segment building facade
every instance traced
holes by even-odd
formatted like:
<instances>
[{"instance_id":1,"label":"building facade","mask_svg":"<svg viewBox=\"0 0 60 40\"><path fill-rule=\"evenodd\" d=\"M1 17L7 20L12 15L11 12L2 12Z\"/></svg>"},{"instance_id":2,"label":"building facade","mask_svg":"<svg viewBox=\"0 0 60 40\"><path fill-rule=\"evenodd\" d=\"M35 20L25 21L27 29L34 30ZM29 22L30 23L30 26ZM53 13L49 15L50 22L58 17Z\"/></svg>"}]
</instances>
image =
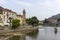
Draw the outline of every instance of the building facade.
<instances>
[{"instance_id":1,"label":"building facade","mask_svg":"<svg viewBox=\"0 0 60 40\"><path fill-rule=\"evenodd\" d=\"M51 18L47 20L50 21L48 22L55 24L57 24L57 19Z\"/></svg>"},{"instance_id":2,"label":"building facade","mask_svg":"<svg viewBox=\"0 0 60 40\"><path fill-rule=\"evenodd\" d=\"M20 20L20 23L22 25L26 23L25 19L26 19L25 16L26 14L23 12L23 15L19 15L16 12L13 12L12 10L9 10L9 9L5 9L6 8L0 7L0 26L9 25L11 19L12 20L12 19L19 19ZM24 11L24 10L23 11Z\"/></svg>"}]
</instances>

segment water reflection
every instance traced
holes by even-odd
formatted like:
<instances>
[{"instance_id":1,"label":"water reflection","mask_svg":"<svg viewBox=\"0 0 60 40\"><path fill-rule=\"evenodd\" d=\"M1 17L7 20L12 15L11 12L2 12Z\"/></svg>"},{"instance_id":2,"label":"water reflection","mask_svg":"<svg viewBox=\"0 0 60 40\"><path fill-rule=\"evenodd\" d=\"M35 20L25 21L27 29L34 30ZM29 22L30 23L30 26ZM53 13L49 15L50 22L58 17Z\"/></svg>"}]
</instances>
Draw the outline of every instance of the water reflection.
<instances>
[{"instance_id":1,"label":"water reflection","mask_svg":"<svg viewBox=\"0 0 60 40\"><path fill-rule=\"evenodd\" d=\"M6 40L22 40L20 36L20 35L16 36L13 36Z\"/></svg>"},{"instance_id":2,"label":"water reflection","mask_svg":"<svg viewBox=\"0 0 60 40\"><path fill-rule=\"evenodd\" d=\"M36 38L38 34L39 31L38 30L31 32L26 35L32 38Z\"/></svg>"},{"instance_id":3,"label":"water reflection","mask_svg":"<svg viewBox=\"0 0 60 40\"><path fill-rule=\"evenodd\" d=\"M34 32L29 34L26 36L26 40L60 40L60 27L43 27L41 30L40 28L38 32L36 32L36 35ZM56 34L57 34L57 35L56 36Z\"/></svg>"},{"instance_id":4,"label":"water reflection","mask_svg":"<svg viewBox=\"0 0 60 40\"><path fill-rule=\"evenodd\" d=\"M57 34L57 27L54 28L54 33Z\"/></svg>"}]
</instances>

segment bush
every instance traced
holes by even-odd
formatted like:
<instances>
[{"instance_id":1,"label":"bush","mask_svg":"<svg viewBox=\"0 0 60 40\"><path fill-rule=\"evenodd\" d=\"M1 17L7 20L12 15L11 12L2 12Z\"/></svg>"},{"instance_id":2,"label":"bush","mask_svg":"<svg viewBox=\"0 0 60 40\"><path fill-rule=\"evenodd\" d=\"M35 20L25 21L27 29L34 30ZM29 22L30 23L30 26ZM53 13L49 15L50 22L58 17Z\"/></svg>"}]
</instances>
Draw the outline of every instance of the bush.
<instances>
[{"instance_id":1,"label":"bush","mask_svg":"<svg viewBox=\"0 0 60 40\"><path fill-rule=\"evenodd\" d=\"M12 28L15 29L19 27L20 25L20 20L16 19L13 19L12 22Z\"/></svg>"}]
</instances>

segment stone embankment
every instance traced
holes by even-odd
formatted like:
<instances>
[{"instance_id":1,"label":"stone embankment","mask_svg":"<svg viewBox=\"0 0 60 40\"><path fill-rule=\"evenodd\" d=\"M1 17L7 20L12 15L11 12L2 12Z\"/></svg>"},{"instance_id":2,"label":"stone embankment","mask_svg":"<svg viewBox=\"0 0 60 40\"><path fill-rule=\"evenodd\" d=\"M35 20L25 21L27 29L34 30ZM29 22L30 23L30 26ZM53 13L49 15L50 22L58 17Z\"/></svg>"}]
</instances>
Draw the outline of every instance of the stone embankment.
<instances>
[{"instance_id":1,"label":"stone embankment","mask_svg":"<svg viewBox=\"0 0 60 40\"><path fill-rule=\"evenodd\" d=\"M0 34L1 38L3 36L8 36L8 37L4 39L6 39L13 36L18 35L20 35L22 39L23 40L25 37L26 33L28 33L34 31L38 29L38 27L22 27L24 28L21 27L20 29L8 30L0 30Z\"/></svg>"}]
</instances>

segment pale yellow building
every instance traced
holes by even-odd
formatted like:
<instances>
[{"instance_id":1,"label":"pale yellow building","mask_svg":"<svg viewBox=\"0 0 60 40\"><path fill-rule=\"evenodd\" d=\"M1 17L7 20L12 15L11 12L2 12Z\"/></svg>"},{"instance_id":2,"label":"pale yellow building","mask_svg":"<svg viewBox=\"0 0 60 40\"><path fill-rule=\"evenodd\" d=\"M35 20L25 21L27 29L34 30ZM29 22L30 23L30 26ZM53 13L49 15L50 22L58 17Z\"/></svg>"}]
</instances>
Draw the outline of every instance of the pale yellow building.
<instances>
[{"instance_id":1,"label":"pale yellow building","mask_svg":"<svg viewBox=\"0 0 60 40\"><path fill-rule=\"evenodd\" d=\"M27 24L26 23L26 19L25 21L26 17L25 19L26 14L24 9L22 13L24 14L22 15L17 15L17 13L12 11L13 10L6 9L2 7L0 7L0 19L1 23L0 21L0 26L9 25L10 21L11 18L11 20L14 19L19 19L20 20L20 24L23 25Z\"/></svg>"},{"instance_id":2,"label":"pale yellow building","mask_svg":"<svg viewBox=\"0 0 60 40\"><path fill-rule=\"evenodd\" d=\"M21 20L20 21L21 26L22 25L26 25L26 15L25 8L22 13L24 14L22 15L17 15L17 19Z\"/></svg>"},{"instance_id":3,"label":"pale yellow building","mask_svg":"<svg viewBox=\"0 0 60 40\"><path fill-rule=\"evenodd\" d=\"M3 15L1 13L0 15L0 26L4 26L3 23L2 18L3 20Z\"/></svg>"},{"instance_id":4,"label":"pale yellow building","mask_svg":"<svg viewBox=\"0 0 60 40\"><path fill-rule=\"evenodd\" d=\"M17 19L21 20L20 21L21 26L22 24L22 16L21 15L17 15Z\"/></svg>"}]
</instances>

